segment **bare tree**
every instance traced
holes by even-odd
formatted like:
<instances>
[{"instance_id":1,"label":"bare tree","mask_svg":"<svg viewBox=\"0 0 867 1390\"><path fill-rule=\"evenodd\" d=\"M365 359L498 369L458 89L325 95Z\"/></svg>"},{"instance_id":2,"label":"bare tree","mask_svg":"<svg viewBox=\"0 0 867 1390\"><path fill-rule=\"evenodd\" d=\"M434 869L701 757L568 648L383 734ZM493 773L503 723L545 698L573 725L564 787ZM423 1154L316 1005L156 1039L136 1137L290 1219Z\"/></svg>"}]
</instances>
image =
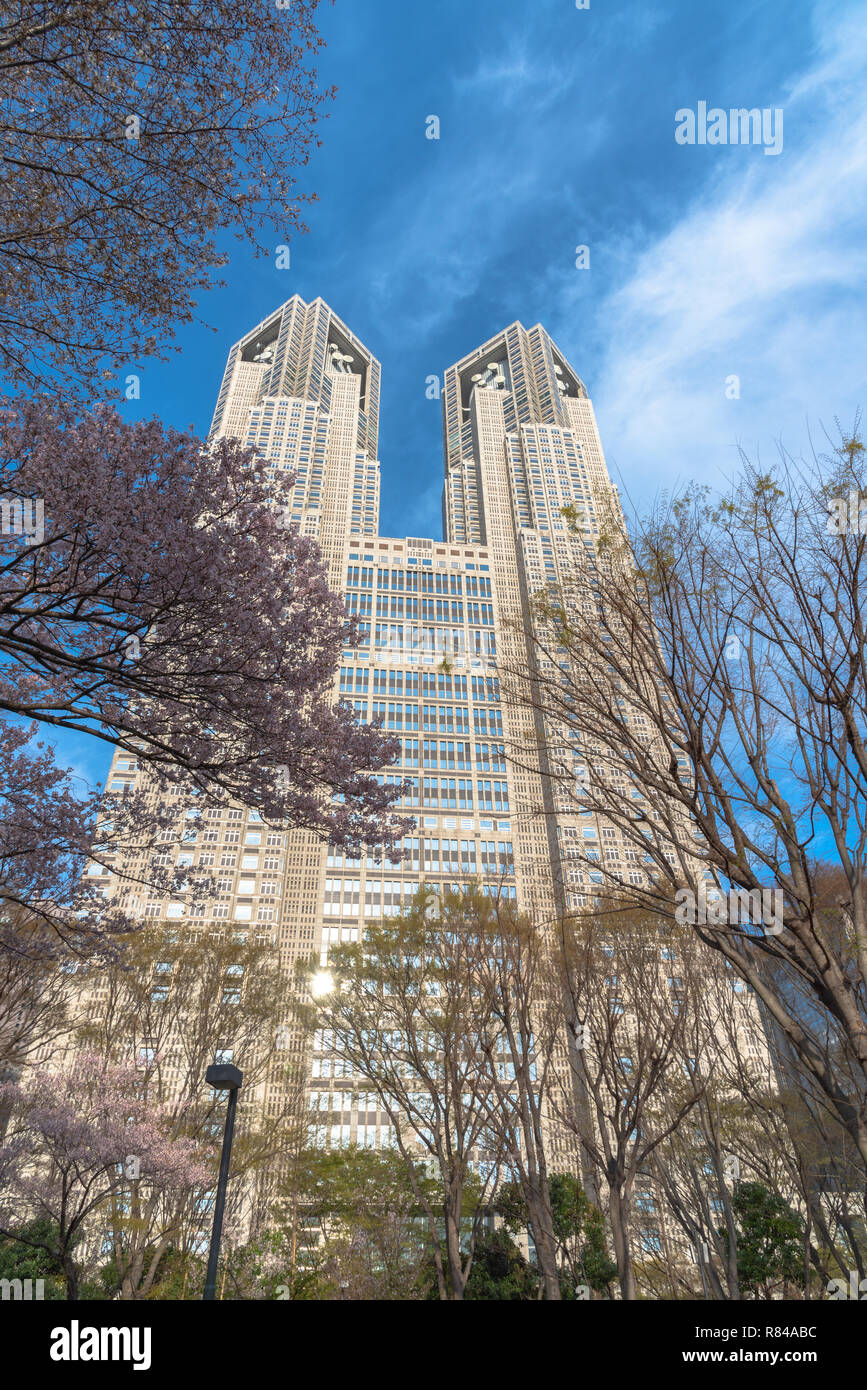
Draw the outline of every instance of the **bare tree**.
<instances>
[{"instance_id":1,"label":"bare tree","mask_svg":"<svg viewBox=\"0 0 867 1390\"><path fill-rule=\"evenodd\" d=\"M599 558L568 576L559 595L543 595L536 604L532 665L502 673L511 700L529 704L557 736L547 773L560 805L594 814L611 832L612 862L593 863L601 878L598 897L621 895L670 918L676 893L692 898L692 926L754 991L816 1090L834 1110L867 1166L867 705L863 588L867 543L863 520L864 448L858 437L844 438L832 457L815 461L815 473L784 456L772 474L748 464L728 495L713 502L705 489L693 488L636 524L631 545L616 510L601 527ZM818 844L839 870L839 889L830 904L814 862ZM706 899L711 884L720 885L714 907Z\"/></svg>"},{"instance_id":2,"label":"bare tree","mask_svg":"<svg viewBox=\"0 0 867 1390\"><path fill-rule=\"evenodd\" d=\"M803 1218L801 1283L807 1298L817 1276L823 1292L828 1279L863 1269L864 1245L860 1162L851 1140L834 1111L794 1055L774 1028L765 1026L766 1017L756 997L717 952L700 953L700 989L694 992L690 1027L683 1041L707 1086L688 1123L676 1129L654 1157L653 1176L668 1213L696 1253L709 1295L715 1299L740 1299L736 1197L740 1183L756 1183ZM681 1276L683 1286L696 1288Z\"/></svg>"},{"instance_id":3,"label":"bare tree","mask_svg":"<svg viewBox=\"0 0 867 1390\"><path fill-rule=\"evenodd\" d=\"M335 987L314 1004L320 1049L374 1090L390 1124L396 1147L404 1158L415 1197L428 1222L440 1299L461 1300L471 1270L475 1238L484 1214L486 1199L495 1187L502 1156L488 1117L496 1083L490 1070L479 1066L479 1040L476 1034L477 987L471 967L475 946L468 938L461 894L445 893L440 904L430 890L422 889L404 915L365 926L362 942L331 947L328 960ZM426 1156L439 1181L439 1200L436 1204L415 1176L420 1156Z\"/></svg>"},{"instance_id":4,"label":"bare tree","mask_svg":"<svg viewBox=\"0 0 867 1390\"><path fill-rule=\"evenodd\" d=\"M627 904L622 908L567 918L562 922L562 968L576 1046L569 1059L575 1070L574 1087L563 1086L562 1121L574 1131L605 1193L622 1298L637 1298L632 1245L636 1183L647 1173L655 1151L690 1115L706 1088L693 1066L683 1067L683 1041L688 1028L688 1000L693 977L678 968L683 943L669 933L661 933L653 917ZM589 1115L573 1100L584 1092L589 1100Z\"/></svg>"},{"instance_id":5,"label":"bare tree","mask_svg":"<svg viewBox=\"0 0 867 1390\"><path fill-rule=\"evenodd\" d=\"M686 1027L678 1040L678 1057L683 1072L701 1079L704 1086L686 1122L675 1127L653 1156L651 1172L668 1212L691 1248L703 1285L715 1300L739 1300L740 1295L736 1217L731 1196L740 1178L761 1178L776 1189L786 1184L785 1127L780 1111L777 1079L760 1010L754 997L726 961L680 929L679 935L685 947L679 955L678 970L689 977ZM671 1095L660 1097L660 1113L671 1109ZM677 1270L681 1283L700 1293ZM789 1183L786 1198L793 1196Z\"/></svg>"},{"instance_id":6,"label":"bare tree","mask_svg":"<svg viewBox=\"0 0 867 1390\"><path fill-rule=\"evenodd\" d=\"M491 1130L503 1152L504 1162L521 1191L533 1236L545 1299L561 1299L557 1240L554 1228L547 1153L556 1117L549 1102L549 1089L556 1084L558 1051L564 1057L565 1030L559 977L551 953L551 940L507 897L474 889L463 895L460 905L468 968L475 983L473 1033L478 1039L481 1073L475 1090L487 1109Z\"/></svg>"}]
</instances>

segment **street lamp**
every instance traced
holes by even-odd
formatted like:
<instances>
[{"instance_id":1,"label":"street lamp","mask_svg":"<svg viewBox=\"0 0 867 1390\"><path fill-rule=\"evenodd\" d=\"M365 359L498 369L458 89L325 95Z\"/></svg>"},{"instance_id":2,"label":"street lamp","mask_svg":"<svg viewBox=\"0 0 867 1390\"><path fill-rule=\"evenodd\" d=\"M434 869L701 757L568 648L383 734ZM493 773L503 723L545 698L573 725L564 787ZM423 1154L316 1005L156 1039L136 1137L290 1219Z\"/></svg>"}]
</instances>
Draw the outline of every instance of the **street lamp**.
<instances>
[{"instance_id":1,"label":"street lamp","mask_svg":"<svg viewBox=\"0 0 867 1390\"><path fill-rule=\"evenodd\" d=\"M238 1091L242 1083L242 1072L232 1064L214 1064L207 1068L205 1081L216 1090L225 1090L229 1092L222 1147L212 1231L203 1301L215 1299L217 1268L233 1135Z\"/></svg>"}]
</instances>

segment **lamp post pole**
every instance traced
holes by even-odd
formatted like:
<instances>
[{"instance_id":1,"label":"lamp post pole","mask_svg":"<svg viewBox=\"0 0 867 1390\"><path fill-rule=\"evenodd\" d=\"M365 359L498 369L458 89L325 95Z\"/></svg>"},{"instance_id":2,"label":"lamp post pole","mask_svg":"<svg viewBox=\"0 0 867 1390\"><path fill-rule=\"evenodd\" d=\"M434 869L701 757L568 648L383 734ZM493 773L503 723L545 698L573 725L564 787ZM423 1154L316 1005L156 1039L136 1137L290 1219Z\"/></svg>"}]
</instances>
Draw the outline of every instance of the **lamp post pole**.
<instances>
[{"instance_id":1,"label":"lamp post pole","mask_svg":"<svg viewBox=\"0 0 867 1390\"><path fill-rule=\"evenodd\" d=\"M206 1082L216 1089L229 1091L214 1212L214 1216L203 1301L213 1301L215 1297L217 1270L236 1110L238 1091L242 1083L242 1073L238 1068L227 1064L210 1066L206 1073Z\"/></svg>"}]
</instances>

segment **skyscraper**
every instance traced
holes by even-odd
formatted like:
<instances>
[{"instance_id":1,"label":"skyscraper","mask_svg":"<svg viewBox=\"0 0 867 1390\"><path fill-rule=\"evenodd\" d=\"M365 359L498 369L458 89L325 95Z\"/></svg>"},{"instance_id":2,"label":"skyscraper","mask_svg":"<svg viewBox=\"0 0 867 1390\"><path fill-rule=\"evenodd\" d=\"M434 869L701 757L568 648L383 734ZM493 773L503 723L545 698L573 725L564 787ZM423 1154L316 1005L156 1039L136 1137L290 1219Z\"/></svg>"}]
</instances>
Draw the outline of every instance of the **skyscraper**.
<instances>
[{"instance_id":1,"label":"skyscraper","mask_svg":"<svg viewBox=\"0 0 867 1390\"><path fill-rule=\"evenodd\" d=\"M535 668L556 691L567 674L579 688L586 675L580 652L539 642L537 597L578 573L585 582L581 608L595 624L602 578L612 564L602 538L623 520L584 384L544 329L514 323L447 369L441 388L444 438L443 538L379 535L379 362L323 301L293 297L233 346L227 362L209 437L236 437L260 454L272 479L295 475L284 522L318 541L330 579L356 620L356 641L344 647L333 693L363 721L378 719L400 741L401 759L378 776L405 789L396 807L415 819L399 861L353 856L306 831L271 828L245 806L191 809L178 789L177 834L164 830L158 864L213 870L216 889L207 902L191 892L127 902L140 919L166 924L150 984L151 1020L157 1028L175 985L172 950L180 941L273 949L287 980L286 1014L267 1059L243 1100L250 1128L290 1115L319 1147L392 1147L400 1117L323 1029L310 1040L292 1025L290 979L296 962L363 938L365 925L401 912L424 883L440 892L471 880L518 903L541 933L572 910L607 906L619 888L649 884L654 861L629 829L667 820L631 786L617 746L609 748L534 700L526 672ZM588 1090L586 1058L598 1085L603 1052L630 1078L633 1048L640 1052L641 1010L622 1004L617 975L602 977L602 1018L576 1028L578 1006L565 990L562 1036L555 1035L544 1112L548 1171L579 1171L590 1195L605 1206L605 1174L584 1153L584 1135L601 1124ZM693 1050L740 1056L772 1086L772 1070L755 1001L715 963L708 976L703 1039ZM685 1233L665 1215L662 1187L643 1170L636 1211L638 1250L689 1265ZM673 942L648 931L667 1023L682 1015L683 978ZM134 1046L150 1063L165 1046L167 1085L201 1082L171 1038L151 1036L136 1016ZM147 776L128 753L117 754L108 782L114 792ZM236 1201L249 1215L281 1169L278 1157L261 1173L262 1191L239 1184ZM222 1002L244 1011L243 967L234 965ZM607 755L614 801L589 803ZM248 1063L232 1053L232 1035L217 1045L214 1060ZM692 845L692 828L682 816L674 833ZM307 1115L298 1115L299 1077L305 1085ZM698 1058L690 1053L683 1063L692 1077ZM476 1147L471 1161L483 1165L487 1156ZM305 1250L320 1238L307 1229ZM256 1050L250 1034L240 1048ZM695 877L713 878L700 864Z\"/></svg>"},{"instance_id":2,"label":"skyscraper","mask_svg":"<svg viewBox=\"0 0 867 1390\"><path fill-rule=\"evenodd\" d=\"M570 564L592 562L601 512L616 504L586 388L543 328L513 324L447 370L442 394L445 453L443 539L378 535L380 472L377 456L379 362L320 298L307 304L295 295L231 348L215 410L210 438L239 437L267 460L273 475L295 472L290 522L319 542L333 588L341 590L359 625L359 646L345 648L335 691L364 721L377 717L401 740L402 760L381 776L411 786L400 807L416 817L416 829L404 840L405 859L397 866L351 858L304 831L268 831L242 809L207 812L195 841L172 849L220 872L218 892L208 904L192 904L182 896L140 904L143 918L187 918L190 929L223 923L273 937L285 966L337 942L357 939L364 922L400 911L423 881L442 887L473 877L516 899L542 922L555 918L565 890L578 906L581 884L563 885L569 838L615 840L613 831L559 812L533 763L523 767L506 762L506 742L536 738L544 768L544 740L529 713L503 706L497 670L502 653L520 653L529 599ZM313 1106L330 1116L326 1142L387 1143L387 1126L341 1084L319 1082L321 1059L313 1057ZM118 754L108 781L114 791L140 776L130 757Z\"/></svg>"}]
</instances>

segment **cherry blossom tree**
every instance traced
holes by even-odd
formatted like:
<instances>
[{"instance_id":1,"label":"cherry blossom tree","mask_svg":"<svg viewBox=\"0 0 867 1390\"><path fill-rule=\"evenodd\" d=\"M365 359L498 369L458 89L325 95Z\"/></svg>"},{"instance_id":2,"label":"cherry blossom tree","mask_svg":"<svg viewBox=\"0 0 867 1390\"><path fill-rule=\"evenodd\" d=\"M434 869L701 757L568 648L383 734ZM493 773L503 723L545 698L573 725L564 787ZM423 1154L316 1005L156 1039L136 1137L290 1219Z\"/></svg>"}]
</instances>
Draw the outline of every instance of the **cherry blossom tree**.
<instances>
[{"instance_id":1,"label":"cherry blossom tree","mask_svg":"<svg viewBox=\"0 0 867 1390\"><path fill-rule=\"evenodd\" d=\"M197 294L220 282L214 275L229 259L215 242L216 229L229 227L265 255L264 232L271 255L304 228L300 210L312 197L297 190L295 176L318 141L314 127L334 90L320 88L312 62L323 43L313 23L319 0L125 0L75 0L60 6L46 0L20 0L0 7L0 78L5 96L0 113L0 374L30 389L61 380L65 390L88 390L123 363L161 355L177 324L192 321Z\"/></svg>"},{"instance_id":2,"label":"cherry blossom tree","mask_svg":"<svg viewBox=\"0 0 867 1390\"><path fill-rule=\"evenodd\" d=\"M10 1080L38 1054L43 1064L72 1026L69 1004L71 978L58 967L50 941L44 940L49 931L42 925L35 924L23 912L8 910L4 946L0 953L0 1080ZM0 1135L3 1130L3 1113L0 1109ZM9 949L10 943L16 943L19 949Z\"/></svg>"},{"instance_id":3,"label":"cherry blossom tree","mask_svg":"<svg viewBox=\"0 0 867 1390\"><path fill-rule=\"evenodd\" d=\"M107 1064L96 1054L80 1053L66 1071L36 1070L26 1082L0 1087L0 1103L12 1104L13 1117L0 1151L0 1235L46 1250L64 1269L68 1299L77 1298L81 1270L72 1252L78 1241L97 1232L100 1208L110 1202L133 1213L142 1191L189 1192L210 1186L213 1168L192 1140L170 1136L171 1119L164 1109L145 1097L141 1076L136 1066Z\"/></svg>"},{"instance_id":4,"label":"cherry blossom tree","mask_svg":"<svg viewBox=\"0 0 867 1390\"><path fill-rule=\"evenodd\" d=\"M201 805L240 804L258 811L266 822L308 829L359 852L362 845L392 845L407 823L389 811L401 788L382 786L369 770L394 761L399 743L334 701L332 679L344 641L353 640L342 599L331 591L316 542L282 526L279 504L292 480L268 483L263 462L230 440L206 452L196 436L163 429L157 422L126 424L107 406L77 420L71 407L41 399L0 409L0 494L35 523L0 535L0 717L0 767L4 789L0 814L0 929L4 908L29 911L77 949L133 926L118 906L79 886L86 856L101 862L118 846L139 857L149 886L165 891L145 852L168 821L163 794L181 787ZM75 731L129 751L148 774L148 792L106 795L96 832L97 799L82 795L48 749L33 745L33 732Z\"/></svg>"},{"instance_id":5,"label":"cherry blossom tree","mask_svg":"<svg viewBox=\"0 0 867 1390\"><path fill-rule=\"evenodd\" d=\"M224 1230L235 1222L242 1244L269 1221L281 1174L295 1163L307 1140L309 1114L305 1083L310 1070L307 1052L287 1047L287 977L274 943L239 934L232 923L182 936L169 924L148 923L128 939L118 962L88 961L75 974L84 998L75 1020L75 1045L121 1064L135 1054L145 1091L172 1121L168 1133L206 1139L221 1120L225 1099L201 1084L208 1066L220 1056L242 1059L244 1085L239 1098ZM158 1192L138 1193L133 1229L122 1214L110 1223L115 1281L121 1297L144 1298L163 1275L164 1262L179 1245L177 1230L183 1223L193 1244L201 1223L192 1212L185 1224L182 1211L167 1211L169 1204L190 1210L186 1195ZM267 1082L267 1116L258 1098ZM293 1032L301 1031L296 1017Z\"/></svg>"}]
</instances>

